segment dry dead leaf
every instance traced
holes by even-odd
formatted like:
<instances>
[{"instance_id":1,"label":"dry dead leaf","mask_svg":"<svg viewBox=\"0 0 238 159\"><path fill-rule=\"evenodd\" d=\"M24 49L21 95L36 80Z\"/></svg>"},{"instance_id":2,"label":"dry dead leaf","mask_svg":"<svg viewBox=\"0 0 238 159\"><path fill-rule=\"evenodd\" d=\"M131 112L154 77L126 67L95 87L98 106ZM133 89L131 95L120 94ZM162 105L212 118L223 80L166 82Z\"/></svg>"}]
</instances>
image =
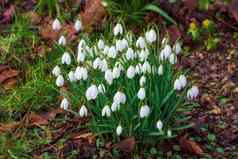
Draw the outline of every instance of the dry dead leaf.
<instances>
[{"instance_id":1,"label":"dry dead leaf","mask_svg":"<svg viewBox=\"0 0 238 159\"><path fill-rule=\"evenodd\" d=\"M48 42L54 42L52 41L58 40L59 35L60 33L56 31L55 32L52 28L52 24L53 20L51 18L47 17L46 17L42 23L39 29L39 33L42 37L43 39L48 40L50 41Z\"/></svg>"},{"instance_id":2,"label":"dry dead leaf","mask_svg":"<svg viewBox=\"0 0 238 159\"><path fill-rule=\"evenodd\" d=\"M30 18L30 22L33 24L39 24L41 22L41 18L37 13L33 11L30 11L25 14L25 15Z\"/></svg>"},{"instance_id":3,"label":"dry dead leaf","mask_svg":"<svg viewBox=\"0 0 238 159\"><path fill-rule=\"evenodd\" d=\"M19 73L19 71L12 69L7 69L3 70L0 74L0 83L2 83L10 78L12 78L16 77Z\"/></svg>"},{"instance_id":4,"label":"dry dead leaf","mask_svg":"<svg viewBox=\"0 0 238 159\"><path fill-rule=\"evenodd\" d=\"M105 17L106 13L106 12L103 6L102 5L101 0L88 0L87 2L86 0L85 8L84 10L80 12L80 17L85 31L91 31L94 26L101 24L103 18Z\"/></svg>"},{"instance_id":5,"label":"dry dead leaf","mask_svg":"<svg viewBox=\"0 0 238 159\"><path fill-rule=\"evenodd\" d=\"M187 139L187 138L186 134L185 136L181 137L179 140L180 145L182 149L186 152L188 152L199 156L203 156L204 154L204 152L199 144L191 140Z\"/></svg>"},{"instance_id":6,"label":"dry dead leaf","mask_svg":"<svg viewBox=\"0 0 238 159\"><path fill-rule=\"evenodd\" d=\"M29 125L30 126L46 125L48 124L48 120L37 114L33 112L30 112L27 117L28 121L30 122Z\"/></svg>"},{"instance_id":7,"label":"dry dead leaf","mask_svg":"<svg viewBox=\"0 0 238 159\"><path fill-rule=\"evenodd\" d=\"M133 152L135 144L135 138L133 137L129 137L131 138L126 138L128 139L123 140L120 142L113 145L112 144L112 148L118 149L119 150L128 154L131 154Z\"/></svg>"},{"instance_id":8,"label":"dry dead leaf","mask_svg":"<svg viewBox=\"0 0 238 159\"><path fill-rule=\"evenodd\" d=\"M12 123L7 123L1 124L0 122L0 134L3 133L4 133L8 131L14 131L20 124L20 122L10 122Z\"/></svg>"},{"instance_id":9,"label":"dry dead leaf","mask_svg":"<svg viewBox=\"0 0 238 159\"><path fill-rule=\"evenodd\" d=\"M232 0L231 5L230 3L229 9L232 14L237 22L238 24L238 0Z\"/></svg>"},{"instance_id":10,"label":"dry dead leaf","mask_svg":"<svg viewBox=\"0 0 238 159\"><path fill-rule=\"evenodd\" d=\"M222 113L221 107L220 109L218 106L213 106L213 109L210 111L212 114L219 115Z\"/></svg>"},{"instance_id":11,"label":"dry dead leaf","mask_svg":"<svg viewBox=\"0 0 238 159\"><path fill-rule=\"evenodd\" d=\"M82 139L86 141L91 144L94 143L95 143L95 136L90 132L86 132L88 133L78 134L73 137L73 140L77 140Z\"/></svg>"}]
</instances>

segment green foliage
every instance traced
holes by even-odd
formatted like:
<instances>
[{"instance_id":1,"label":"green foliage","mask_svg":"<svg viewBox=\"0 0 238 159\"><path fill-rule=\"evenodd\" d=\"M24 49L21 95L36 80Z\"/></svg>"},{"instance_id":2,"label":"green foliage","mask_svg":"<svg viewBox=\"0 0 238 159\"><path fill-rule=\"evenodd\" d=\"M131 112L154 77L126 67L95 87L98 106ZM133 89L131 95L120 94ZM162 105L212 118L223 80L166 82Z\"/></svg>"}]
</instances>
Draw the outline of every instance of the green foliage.
<instances>
[{"instance_id":1,"label":"green foliage","mask_svg":"<svg viewBox=\"0 0 238 159\"><path fill-rule=\"evenodd\" d=\"M57 0L38 0L37 3L36 7L35 8L37 12L41 14L45 14L45 11L48 10L48 15L52 17L54 15L60 16L60 12L59 1Z\"/></svg>"},{"instance_id":2,"label":"green foliage","mask_svg":"<svg viewBox=\"0 0 238 159\"><path fill-rule=\"evenodd\" d=\"M105 6L109 13L109 15L116 17L120 20L124 21L127 23L135 24L136 23L141 23L143 22L143 18L147 12L147 11L151 11L159 14L163 17L169 22L173 24L176 24L176 22L152 0L149 0L147 4L145 4L144 0L130 0L132 1L124 0L104 0L103 3L104 7Z\"/></svg>"},{"instance_id":3,"label":"green foliage","mask_svg":"<svg viewBox=\"0 0 238 159\"><path fill-rule=\"evenodd\" d=\"M199 0L198 3L198 5L199 9L204 10L208 10L209 6L210 6L211 0Z\"/></svg>"}]
</instances>

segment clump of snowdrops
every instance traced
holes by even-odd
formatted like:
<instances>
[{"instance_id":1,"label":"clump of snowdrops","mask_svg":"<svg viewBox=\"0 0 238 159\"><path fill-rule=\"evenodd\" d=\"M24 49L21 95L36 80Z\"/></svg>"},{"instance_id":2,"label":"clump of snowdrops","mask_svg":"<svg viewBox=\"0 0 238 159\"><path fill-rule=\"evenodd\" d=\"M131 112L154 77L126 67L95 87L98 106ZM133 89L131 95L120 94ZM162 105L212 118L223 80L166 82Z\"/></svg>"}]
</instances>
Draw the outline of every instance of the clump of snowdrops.
<instances>
[{"instance_id":1,"label":"clump of snowdrops","mask_svg":"<svg viewBox=\"0 0 238 159\"><path fill-rule=\"evenodd\" d=\"M125 31L122 25L118 22L112 31L110 39L98 38L94 44L89 40L81 39L75 51L76 53L67 50L66 39L62 36L57 43L66 50L61 56L59 64L53 68L52 72L56 79L56 84L59 88L64 86L68 89L62 93L63 98L60 104L61 108L67 111L73 111L83 118L89 116L91 117L91 121L88 125L95 134L99 135L110 134L115 139L122 137L135 136L139 142L154 142L166 138L174 137L178 131L189 126L184 122L187 118L184 112L188 111L190 107L191 99L195 99L199 93L198 87L192 85L181 71L175 68L175 64L178 62L177 55L181 53L181 44L177 41L173 47L169 46L168 39L164 39L160 44L156 29L151 28L144 34L138 37L129 32ZM76 21L75 25L75 29L79 31L82 27L80 21ZM60 29L60 23L56 20L57 25L52 28Z\"/></svg>"}]
</instances>

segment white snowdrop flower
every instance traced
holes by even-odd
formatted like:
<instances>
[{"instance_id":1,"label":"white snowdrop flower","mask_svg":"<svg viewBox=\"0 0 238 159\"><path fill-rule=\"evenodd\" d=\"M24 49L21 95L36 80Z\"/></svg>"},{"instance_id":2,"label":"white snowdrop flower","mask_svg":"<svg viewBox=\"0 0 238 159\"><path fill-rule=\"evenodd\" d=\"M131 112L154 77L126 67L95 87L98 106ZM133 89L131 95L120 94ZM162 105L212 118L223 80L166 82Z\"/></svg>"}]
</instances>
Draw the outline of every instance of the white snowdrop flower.
<instances>
[{"instance_id":1,"label":"white snowdrop flower","mask_svg":"<svg viewBox=\"0 0 238 159\"><path fill-rule=\"evenodd\" d=\"M141 76L140 81L140 85L141 87L145 85L146 81L146 77L145 76Z\"/></svg>"},{"instance_id":2,"label":"white snowdrop flower","mask_svg":"<svg viewBox=\"0 0 238 159\"><path fill-rule=\"evenodd\" d=\"M106 8L108 5L109 4L105 1L103 1L101 2L102 6Z\"/></svg>"},{"instance_id":3,"label":"white snowdrop flower","mask_svg":"<svg viewBox=\"0 0 238 159\"><path fill-rule=\"evenodd\" d=\"M100 84L98 87L98 93L104 94L106 91L104 84Z\"/></svg>"},{"instance_id":4,"label":"white snowdrop flower","mask_svg":"<svg viewBox=\"0 0 238 159\"><path fill-rule=\"evenodd\" d=\"M111 49L106 45L104 48L102 53L105 55L107 55L109 53L109 49Z\"/></svg>"},{"instance_id":5,"label":"white snowdrop flower","mask_svg":"<svg viewBox=\"0 0 238 159\"><path fill-rule=\"evenodd\" d=\"M123 44L122 40L117 40L116 43L116 50L119 51L123 51L124 47L125 48Z\"/></svg>"},{"instance_id":6,"label":"white snowdrop flower","mask_svg":"<svg viewBox=\"0 0 238 159\"><path fill-rule=\"evenodd\" d=\"M111 69L109 69L105 71L105 76L104 77L107 83L110 85L113 83L113 71L112 73Z\"/></svg>"},{"instance_id":7,"label":"white snowdrop flower","mask_svg":"<svg viewBox=\"0 0 238 159\"><path fill-rule=\"evenodd\" d=\"M79 43L77 48L80 49L84 48L85 46L86 48L86 41L83 39L81 39Z\"/></svg>"},{"instance_id":8,"label":"white snowdrop flower","mask_svg":"<svg viewBox=\"0 0 238 159\"><path fill-rule=\"evenodd\" d=\"M186 79L185 75L180 75L179 79L182 87L183 89L185 87L187 83L187 79Z\"/></svg>"},{"instance_id":9,"label":"white snowdrop flower","mask_svg":"<svg viewBox=\"0 0 238 159\"><path fill-rule=\"evenodd\" d=\"M120 104L113 102L111 106L112 113L113 112L114 112L118 110L119 110L120 106Z\"/></svg>"},{"instance_id":10,"label":"white snowdrop flower","mask_svg":"<svg viewBox=\"0 0 238 159\"><path fill-rule=\"evenodd\" d=\"M70 71L68 74L68 77L71 82L76 81L75 74L75 72L74 71Z\"/></svg>"},{"instance_id":11,"label":"white snowdrop flower","mask_svg":"<svg viewBox=\"0 0 238 159\"><path fill-rule=\"evenodd\" d=\"M108 52L108 57L112 58L116 58L117 54L117 50L116 50L115 46L111 46Z\"/></svg>"},{"instance_id":12,"label":"white snowdrop flower","mask_svg":"<svg viewBox=\"0 0 238 159\"><path fill-rule=\"evenodd\" d=\"M60 87L64 85L64 79L62 75L59 75L56 80L56 84L59 88Z\"/></svg>"},{"instance_id":13,"label":"white snowdrop flower","mask_svg":"<svg viewBox=\"0 0 238 159\"><path fill-rule=\"evenodd\" d=\"M145 48L146 45L145 40L143 37L139 37L137 41L136 42L136 47L141 48L141 49Z\"/></svg>"},{"instance_id":14,"label":"white snowdrop flower","mask_svg":"<svg viewBox=\"0 0 238 159\"><path fill-rule=\"evenodd\" d=\"M77 62L84 62L85 60L86 55L84 51L83 53L83 49L78 49L77 58Z\"/></svg>"},{"instance_id":15,"label":"white snowdrop flower","mask_svg":"<svg viewBox=\"0 0 238 159\"><path fill-rule=\"evenodd\" d=\"M159 77L161 75L163 75L163 65L160 65L158 69L158 73Z\"/></svg>"},{"instance_id":16,"label":"white snowdrop flower","mask_svg":"<svg viewBox=\"0 0 238 159\"><path fill-rule=\"evenodd\" d=\"M146 39L148 43L154 43L152 42L156 41L157 37L156 31L153 29L150 30L150 31L146 33Z\"/></svg>"},{"instance_id":17,"label":"white snowdrop flower","mask_svg":"<svg viewBox=\"0 0 238 159\"><path fill-rule=\"evenodd\" d=\"M171 54L169 57L169 61L172 65L173 64L177 63L177 56L175 54Z\"/></svg>"},{"instance_id":18,"label":"white snowdrop flower","mask_svg":"<svg viewBox=\"0 0 238 159\"><path fill-rule=\"evenodd\" d=\"M131 79L134 78L135 74L135 67L131 65L127 70L127 78Z\"/></svg>"},{"instance_id":19,"label":"white snowdrop flower","mask_svg":"<svg viewBox=\"0 0 238 159\"><path fill-rule=\"evenodd\" d=\"M100 68L102 62L100 58L98 56L93 62L93 68L96 69Z\"/></svg>"},{"instance_id":20,"label":"white snowdrop flower","mask_svg":"<svg viewBox=\"0 0 238 159\"><path fill-rule=\"evenodd\" d=\"M113 75L113 79L118 79L120 76L121 71L120 68L115 66L113 69L112 73Z\"/></svg>"},{"instance_id":21,"label":"white snowdrop flower","mask_svg":"<svg viewBox=\"0 0 238 159\"><path fill-rule=\"evenodd\" d=\"M123 28L121 24L120 23L116 24L116 25L113 30L114 36L116 36L120 34L122 35L123 33Z\"/></svg>"},{"instance_id":22,"label":"white snowdrop flower","mask_svg":"<svg viewBox=\"0 0 238 159\"><path fill-rule=\"evenodd\" d=\"M111 116L111 110L109 106L107 105L105 105L103 109L102 108L102 113L101 114L104 118L104 116L109 117Z\"/></svg>"},{"instance_id":23,"label":"white snowdrop flower","mask_svg":"<svg viewBox=\"0 0 238 159\"><path fill-rule=\"evenodd\" d=\"M181 83L179 79L176 79L174 83L174 89L179 91L183 88L182 87Z\"/></svg>"},{"instance_id":24,"label":"white snowdrop flower","mask_svg":"<svg viewBox=\"0 0 238 159\"><path fill-rule=\"evenodd\" d=\"M125 104L126 100L126 95L122 92L118 91L114 96L113 98L113 102L119 104Z\"/></svg>"},{"instance_id":25,"label":"white snowdrop flower","mask_svg":"<svg viewBox=\"0 0 238 159\"><path fill-rule=\"evenodd\" d=\"M142 66L142 72L145 73L151 73L151 66L148 61L145 61Z\"/></svg>"},{"instance_id":26,"label":"white snowdrop flower","mask_svg":"<svg viewBox=\"0 0 238 159\"><path fill-rule=\"evenodd\" d=\"M68 102L67 98L65 98L61 101L60 108L61 108L65 110L67 110L69 106L69 100Z\"/></svg>"},{"instance_id":27,"label":"white snowdrop flower","mask_svg":"<svg viewBox=\"0 0 238 159\"><path fill-rule=\"evenodd\" d=\"M158 120L156 124L156 128L160 131L162 131L163 126L163 122L160 120Z\"/></svg>"},{"instance_id":28,"label":"white snowdrop flower","mask_svg":"<svg viewBox=\"0 0 238 159\"><path fill-rule=\"evenodd\" d=\"M80 20L76 20L74 24L74 29L78 32L82 30L83 29L82 22Z\"/></svg>"},{"instance_id":29,"label":"white snowdrop flower","mask_svg":"<svg viewBox=\"0 0 238 159\"><path fill-rule=\"evenodd\" d=\"M129 60L133 60L134 58L134 52L132 48L128 48L126 54L126 59Z\"/></svg>"},{"instance_id":30,"label":"white snowdrop flower","mask_svg":"<svg viewBox=\"0 0 238 159\"><path fill-rule=\"evenodd\" d=\"M61 28L61 24L59 20L57 19L55 19L52 24L52 29L56 31L60 30Z\"/></svg>"},{"instance_id":31,"label":"white snowdrop flower","mask_svg":"<svg viewBox=\"0 0 238 159\"><path fill-rule=\"evenodd\" d=\"M98 94L98 90L96 85L91 85L86 91L85 95L88 101L91 100L95 100L96 99Z\"/></svg>"},{"instance_id":32,"label":"white snowdrop flower","mask_svg":"<svg viewBox=\"0 0 238 159\"><path fill-rule=\"evenodd\" d=\"M141 88L140 89L137 94L137 96L140 100L144 100L146 95L145 87L144 89L143 87Z\"/></svg>"},{"instance_id":33,"label":"white snowdrop flower","mask_svg":"<svg viewBox=\"0 0 238 159\"><path fill-rule=\"evenodd\" d=\"M140 118L144 118L149 116L150 112L150 109L148 105L145 105L140 108L140 112L139 115L140 113Z\"/></svg>"},{"instance_id":34,"label":"white snowdrop flower","mask_svg":"<svg viewBox=\"0 0 238 159\"><path fill-rule=\"evenodd\" d=\"M116 62L115 65L121 72L122 70L123 72L124 68L120 62Z\"/></svg>"},{"instance_id":35,"label":"white snowdrop flower","mask_svg":"<svg viewBox=\"0 0 238 159\"><path fill-rule=\"evenodd\" d=\"M75 76L76 80L87 80L88 76L88 72L86 68L82 67L77 67L75 71Z\"/></svg>"},{"instance_id":36,"label":"white snowdrop flower","mask_svg":"<svg viewBox=\"0 0 238 159\"><path fill-rule=\"evenodd\" d=\"M123 129L121 125L118 125L116 129L116 133L118 137L119 136L123 133L122 132Z\"/></svg>"},{"instance_id":37,"label":"white snowdrop flower","mask_svg":"<svg viewBox=\"0 0 238 159\"><path fill-rule=\"evenodd\" d=\"M141 74L142 72L142 65L141 64L137 64L135 68L135 73L137 74Z\"/></svg>"},{"instance_id":38,"label":"white snowdrop flower","mask_svg":"<svg viewBox=\"0 0 238 159\"><path fill-rule=\"evenodd\" d=\"M62 64L70 65L71 63L71 58L69 53L67 52L66 51L63 55L61 60Z\"/></svg>"},{"instance_id":39,"label":"white snowdrop flower","mask_svg":"<svg viewBox=\"0 0 238 159\"><path fill-rule=\"evenodd\" d=\"M190 99L195 99L199 94L199 90L197 86L192 86L192 88L187 91L187 98Z\"/></svg>"},{"instance_id":40,"label":"white snowdrop flower","mask_svg":"<svg viewBox=\"0 0 238 159\"><path fill-rule=\"evenodd\" d=\"M66 44L66 39L63 35L61 36L60 37L58 41L58 45L60 45L65 46Z\"/></svg>"},{"instance_id":41,"label":"white snowdrop flower","mask_svg":"<svg viewBox=\"0 0 238 159\"><path fill-rule=\"evenodd\" d=\"M148 56L149 56L149 52L148 49L142 49L140 53L139 54L139 58L141 62L147 60Z\"/></svg>"},{"instance_id":42,"label":"white snowdrop flower","mask_svg":"<svg viewBox=\"0 0 238 159\"><path fill-rule=\"evenodd\" d=\"M60 75L61 73L60 67L58 65L54 67L52 71L52 74L56 77Z\"/></svg>"},{"instance_id":43,"label":"white snowdrop flower","mask_svg":"<svg viewBox=\"0 0 238 159\"><path fill-rule=\"evenodd\" d=\"M182 51L181 44L178 42L175 43L173 48L176 54L178 54Z\"/></svg>"},{"instance_id":44,"label":"white snowdrop flower","mask_svg":"<svg viewBox=\"0 0 238 159\"><path fill-rule=\"evenodd\" d=\"M172 132L173 131L169 130L168 129L167 134L168 137L172 137Z\"/></svg>"},{"instance_id":45,"label":"white snowdrop flower","mask_svg":"<svg viewBox=\"0 0 238 159\"><path fill-rule=\"evenodd\" d=\"M128 48L128 42L124 37L122 40L123 46L124 44L124 49L127 48Z\"/></svg>"},{"instance_id":46,"label":"white snowdrop flower","mask_svg":"<svg viewBox=\"0 0 238 159\"><path fill-rule=\"evenodd\" d=\"M104 72L108 69L108 65L106 59L104 59L101 61L100 68L99 69L103 72Z\"/></svg>"},{"instance_id":47,"label":"white snowdrop flower","mask_svg":"<svg viewBox=\"0 0 238 159\"><path fill-rule=\"evenodd\" d=\"M172 51L171 46L167 44L161 52L160 57L161 60L165 60L169 58L169 57L172 53Z\"/></svg>"},{"instance_id":48,"label":"white snowdrop flower","mask_svg":"<svg viewBox=\"0 0 238 159\"><path fill-rule=\"evenodd\" d=\"M87 107L84 105L83 106L82 105L80 109L79 112L80 117L87 117L88 113Z\"/></svg>"},{"instance_id":49,"label":"white snowdrop flower","mask_svg":"<svg viewBox=\"0 0 238 159\"><path fill-rule=\"evenodd\" d=\"M98 41L98 45L97 45L99 50L103 50L105 47L104 41L101 39Z\"/></svg>"}]
</instances>

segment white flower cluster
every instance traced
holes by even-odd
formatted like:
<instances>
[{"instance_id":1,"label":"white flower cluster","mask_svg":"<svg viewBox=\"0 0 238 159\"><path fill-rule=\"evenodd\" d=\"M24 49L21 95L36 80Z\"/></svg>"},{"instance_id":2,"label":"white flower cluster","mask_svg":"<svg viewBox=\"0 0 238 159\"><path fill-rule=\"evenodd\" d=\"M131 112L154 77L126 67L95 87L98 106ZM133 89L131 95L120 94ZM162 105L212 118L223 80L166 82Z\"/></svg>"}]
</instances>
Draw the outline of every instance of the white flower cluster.
<instances>
[{"instance_id":1,"label":"white flower cluster","mask_svg":"<svg viewBox=\"0 0 238 159\"><path fill-rule=\"evenodd\" d=\"M181 51L181 44L177 41L172 48L168 43L166 39L162 41L162 48L158 51L154 45L158 40L157 32L153 29L140 36L137 40L133 40L130 34L126 34L122 25L118 23L113 30L113 40L107 44L101 37L95 44L91 46L82 38L78 44L76 57L73 53L64 52L61 59L61 65L70 69L61 69L58 65L53 68L52 73L56 78L56 84L59 88L65 86L65 82L67 82L67 86L73 84L79 88L77 91L83 99L82 101L80 97L80 104L85 104L80 107L79 113L80 117L85 117L92 113L93 114L100 114L100 117L96 117L110 120L110 118L114 118L115 114L127 111L136 110L137 112L137 117L141 120L146 120L153 117L157 119L157 122L154 127L162 133L165 126L160 116L153 116L151 115L156 108L156 105L152 104L150 96L156 94L158 99L161 92L152 92L150 91L159 85L160 90L164 85L160 84L166 73L167 67L171 67L178 61L177 56ZM172 91L180 91L184 90L188 84L187 78L182 74L176 79L171 79L173 76L163 80L168 84L168 80L174 81L174 85L172 87ZM187 92L187 98L194 99L200 94L197 86L192 86ZM121 118L117 123L118 126L114 129L117 135L121 135L126 128L122 126L124 125ZM61 103L60 107L65 110L69 109L70 99L65 95L65 96ZM61 26L59 21L56 19L53 23L53 30L60 30ZM75 26L75 30L79 31L82 29L82 25L80 21L76 21ZM66 41L64 37L61 37L58 42L59 45L66 46ZM171 130L167 130L167 135L172 136ZM131 84L129 89L127 83ZM152 81L155 85L151 86ZM137 106L133 105L137 102ZM73 61L73 56L76 59ZM158 52L160 52L158 57Z\"/></svg>"}]
</instances>

